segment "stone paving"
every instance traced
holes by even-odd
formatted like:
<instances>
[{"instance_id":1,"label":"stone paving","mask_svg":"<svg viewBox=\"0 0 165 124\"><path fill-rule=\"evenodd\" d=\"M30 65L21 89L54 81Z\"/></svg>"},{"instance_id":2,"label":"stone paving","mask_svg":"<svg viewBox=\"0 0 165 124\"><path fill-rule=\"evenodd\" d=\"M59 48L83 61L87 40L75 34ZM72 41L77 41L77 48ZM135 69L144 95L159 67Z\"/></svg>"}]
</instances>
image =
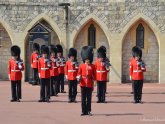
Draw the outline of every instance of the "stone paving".
<instances>
[{"instance_id":1,"label":"stone paving","mask_svg":"<svg viewBox=\"0 0 165 124\"><path fill-rule=\"evenodd\" d=\"M1 81L0 84L0 124L102 124L122 124L165 124L165 84L152 83L145 83L143 90L143 104L136 104L132 103L133 101L133 97L131 93L130 95L131 89L131 84L108 84L108 93L106 99L108 103L96 103L97 99L96 98L96 86L93 93L92 104L92 110L93 116L80 116L81 111L80 92L78 92L77 99L78 103L68 103L68 91L65 95L60 93L58 97L52 97L50 103L38 103L39 95L39 86L32 86L27 83L23 83L22 89L23 91L23 98L20 103L11 103L10 100L11 93L10 92L10 81ZM66 92L68 89L67 84L65 86ZM80 91L79 85L77 90Z\"/></svg>"}]
</instances>

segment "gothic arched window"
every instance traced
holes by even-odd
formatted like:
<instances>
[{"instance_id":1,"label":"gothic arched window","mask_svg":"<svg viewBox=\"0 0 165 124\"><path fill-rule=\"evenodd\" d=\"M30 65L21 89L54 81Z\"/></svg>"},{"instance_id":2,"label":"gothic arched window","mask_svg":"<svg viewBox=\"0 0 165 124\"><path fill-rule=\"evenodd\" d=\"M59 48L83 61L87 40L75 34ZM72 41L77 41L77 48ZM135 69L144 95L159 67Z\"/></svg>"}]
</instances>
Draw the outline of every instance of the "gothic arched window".
<instances>
[{"instance_id":1,"label":"gothic arched window","mask_svg":"<svg viewBox=\"0 0 165 124\"><path fill-rule=\"evenodd\" d=\"M144 48L144 28L142 24L139 24L136 30L136 46L141 47L139 48Z\"/></svg>"},{"instance_id":2,"label":"gothic arched window","mask_svg":"<svg viewBox=\"0 0 165 124\"><path fill-rule=\"evenodd\" d=\"M93 46L95 49L96 45L96 29L92 23L88 29L88 45Z\"/></svg>"}]
</instances>

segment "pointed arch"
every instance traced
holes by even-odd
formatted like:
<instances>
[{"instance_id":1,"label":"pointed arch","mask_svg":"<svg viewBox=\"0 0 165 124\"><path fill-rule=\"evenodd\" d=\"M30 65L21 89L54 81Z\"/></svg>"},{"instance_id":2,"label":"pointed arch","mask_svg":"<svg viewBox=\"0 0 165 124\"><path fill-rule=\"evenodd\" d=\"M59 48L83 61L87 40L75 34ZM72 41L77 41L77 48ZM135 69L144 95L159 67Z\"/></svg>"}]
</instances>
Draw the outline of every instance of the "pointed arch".
<instances>
[{"instance_id":1,"label":"pointed arch","mask_svg":"<svg viewBox=\"0 0 165 124\"><path fill-rule=\"evenodd\" d=\"M23 33L24 46L25 46L24 52L25 58L24 57L26 65L25 66L25 71L24 71L26 76L25 77L25 81L29 81L31 79L32 75L32 71L30 65L30 61L29 61L32 50L32 43L29 42L29 33L30 29L31 29L39 23L50 33L52 30L54 35L55 33L58 42L56 42L56 38L55 40L54 37L52 37L48 38L47 39L47 40L40 38L42 37L38 37L32 42L37 42L41 45L46 43L47 45L51 43L59 43L59 42L62 43L61 37L62 38L63 38L62 35L61 31L55 21L50 17L44 13L43 13L39 15L30 22L25 29ZM52 38L54 39L52 41ZM54 36L53 34L52 36ZM48 42L45 42L46 41Z\"/></svg>"},{"instance_id":2,"label":"pointed arch","mask_svg":"<svg viewBox=\"0 0 165 124\"><path fill-rule=\"evenodd\" d=\"M121 36L122 40L121 41L123 45L123 41L126 35L133 25L140 20L144 21L152 30L154 33L158 41L159 46L160 45L159 34L160 36L160 31L156 24L148 17L145 15L141 13L139 13L139 14L135 16L135 17L130 20L129 21L124 27L122 31L122 35Z\"/></svg>"},{"instance_id":3,"label":"pointed arch","mask_svg":"<svg viewBox=\"0 0 165 124\"><path fill-rule=\"evenodd\" d=\"M93 21L102 29L105 35L108 40L109 47L110 45L110 35L109 37L110 33L107 26L106 27L105 23L100 20L97 16L92 13L93 14L90 14L81 20L79 23L80 26L79 26L78 30L74 29L71 34L70 45L69 47L73 47L74 45L74 43L79 33L86 24L92 20Z\"/></svg>"},{"instance_id":4,"label":"pointed arch","mask_svg":"<svg viewBox=\"0 0 165 124\"><path fill-rule=\"evenodd\" d=\"M132 56L131 51L132 47L136 44L137 38L137 29L140 28L139 30L142 31L142 30L146 32L149 31L149 33L145 33L145 37L143 33L143 37L144 43L143 54L144 58L143 58L146 63L147 67L148 65L147 71L145 74L145 81L150 82L154 82L159 80L159 74L160 76L159 67L160 63L159 59L160 55L159 49L160 43L159 39L160 37L160 33L159 29L156 25L151 19L146 16L142 14L139 14L129 21L123 29L122 32L122 37L121 43L122 47L122 82L129 82L129 61ZM148 39L149 35L150 32L152 32L152 38ZM157 64L155 64L150 63L149 57L150 58L152 58L152 61ZM156 54L156 57L153 57L152 53ZM153 68L150 68L154 66L155 65L155 66L154 70ZM143 25L144 24L142 27L141 23L141 21ZM152 45L151 43L152 41ZM154 51L153 49L154 47ZM149 44L151 45L148 45Z\"/></svg>"},{"instance_id":5,"label":"pointed arch","mask_svg":"<svg viewBox=\"0 0 165 124\"><path fill-rule=\"evenodd\" d=\"M6 24L6 21L1 18L0 17L0 22L8 34L13 45L14 41L14 33L13 35L14 32L11 28L7 22Z\"/></svg>"},{"instance_id":6,"label":"pointed arch","mask_svg":"<svg viewBox=\"0 0 165 124\"><path fill-rule=\"evenodd\" d=\"M1 61L0 64L0 80L9 80L8 77L8 73L7 69L8 65L8 60L9 60L11 55L10 54L10 49L12 45L13 43L14 45L14 37L13 33L14 33L13 31L7 23L7 21L6 21L1 18L0 19L0 24L1 36L2 40L1 38L1 43L2 47L0 46L0 54L1 52L0 61Z\"/></svg>"},{"instance_id":7,"label":"pointed arch","mask_svg":"<svg viewBox=\"0 0 165 124\"><path fill-rule=\"evenodd\" d=\"M24 31L24 36L25 34L24 38L25 36L24 41L26 41L26 37L28 33L28 29L29 30L39 21L43 19L44 20L49 24L50 24L50 25L55 33L56 33L60 41L61 44L62 40L61 39L62 35L61 37L62 33L60 29L56 23L57 22L53 22L55 21L44 13L43 13L39 15L30 22L27 26Z\"/></svg>"}]
</instances>

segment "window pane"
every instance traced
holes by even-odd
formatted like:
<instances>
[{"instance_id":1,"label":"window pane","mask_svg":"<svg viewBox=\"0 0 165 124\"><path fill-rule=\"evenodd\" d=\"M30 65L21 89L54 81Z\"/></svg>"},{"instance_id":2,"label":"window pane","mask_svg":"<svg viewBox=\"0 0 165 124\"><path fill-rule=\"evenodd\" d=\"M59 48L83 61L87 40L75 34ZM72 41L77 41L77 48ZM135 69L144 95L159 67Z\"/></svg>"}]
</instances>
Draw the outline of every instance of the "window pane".
<instances>
[{"instance_id":1,"label":"window pane","mask_svg":"<svg viewBox=\"0 0 165 124\"><path fill-rule=\"evenodd\" d=\"M144 48L144 28L142 24L139 24L136 30L136 46L141 47L139 48Z\"/></svg>"},{"instance_id":2,"label":"window pane","mask_svg":"<svg viewBox=\"0 0 165 124\"><path fill-rule=\"evenodd\" d=\"M93 46L95 49L95 44L96 40L95 42L96 38L96 29L92 23L88 29L88 45Z\"/></svg>"}]
</instances>

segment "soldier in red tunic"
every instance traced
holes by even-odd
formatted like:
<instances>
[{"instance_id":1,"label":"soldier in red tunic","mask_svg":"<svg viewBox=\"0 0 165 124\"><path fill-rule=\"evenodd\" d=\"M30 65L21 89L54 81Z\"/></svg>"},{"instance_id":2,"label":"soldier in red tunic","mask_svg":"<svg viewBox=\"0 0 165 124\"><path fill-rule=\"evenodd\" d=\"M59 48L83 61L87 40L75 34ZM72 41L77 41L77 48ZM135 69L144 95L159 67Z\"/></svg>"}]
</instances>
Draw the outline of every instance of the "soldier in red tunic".
<instances>
[{"instance_id":1,"label":"soldier in red tunic","mask_svg":"<svg viewBox=\"0 0 165 124\"><path fill-rule=\"evenodd\" d=\"M49 52L49 48L47 46L43 45L41 47L41 52L42 56L43 57L39 58L38 65L38 69L40 80L41 81L40 84L41 89L40 90L40 98L39 102L51 102L49 101L50 97L50 73L51 63L49 57L48 58Z\"/></svg>"},{"instance_id":2,"label":"soldier in red tunic","mask_svg":"<svg viewBox=\"0 0 165 124\"><path fill-rule=\"evenodd\" d=\"M132 58L131 56L130 61L133 61L131 60L135 58L135 56L134 55L137 49L137 47L133 47L132 50ZM134 83L132 81L132 89L131 94L133 94L134 87Z\"/></svg>"},{"instance_id":3,"label":"soldier in red tunic","mask_svg":"<svg viewBox=\"0 0 165 124\"><path fill-rule=\"evenodd\" d=\"M58 58L56 57L57 53L56 47L54 45L50 45L49 48L50 53L51 67L50 71L51 81L51 90L49 91L51 91L50 95L53 96L57 96L57 89L58 75L59 75L58 72L58 66L59 68L58 62Z\"/></svg>"},{"instance_id":4,"label":"soldier in red tunic","mask_svg":"<svg viewBox=\"0 0 165 124\"><path fill-rule=\"evenodd\" d=\"M95 63L96 72L97 88L98 92L97 90L98 93L97 94L98 99L97 103L106 103L105 99L106 87L107 79L107 75L110 70L110 64L106 62L106 53L103 47L99 47L101 48L98 48L97 53L98 58Z\"/></svg>"},{"instance_id":5,"label":"soldier in red tunic","mask_svg":"<svg viewBox=\"0 0 165 124\"><path fill-rule=\"evenodd\" d=\"M12 97L11 102L16 102L14 101L20 102L21 97L22 99L21 86L22 72L20 72L24 70L24 66L23 62L20 57L20 55L21 51L19 47L15 45L16 46L12 46L11 49L11 54L12 58L9 60L8 65L8 70L9 78L11 81L11 89Z\"/></svg>"},{"instance_id":6,"label":"soldier in red tunic","mask_svg":"<svg viewBox=\"0 0 165 124\"><path fill-rule=\"evenodd\" d=\"M31 81L32 85L37 85L39 82L38 70L38 66L39 52L40 47L39 44L35 43L33 45L33 53L31 55L31 67L33 71L33 80Z\"/></svg>"},{"instance_id":7,"label":"soldier in red tunic","mask_svg":"<svg viewBox=\"0 0 165 124\"><path fill-rule=\"evenodd\" d=\"M57 54L59 67L58 70L59 75L58 78L58 91L56 92L66 93L64 90L64 69L66 62L64 57L63 56L63 49L61 45L59 43L57 46L56 44Z\"/></svg>"},{"instance_id":8,"label":"soldier in red tunic","mask_svg":"<svg viewBox=\"0 0 165 124\"><path fill-rule=\"evenodd\" d=\"M66 63L65 68L65 75L67 82L68 80L69 88L69 103L74 102L76 103L77 87L77 80L76 76L77 78L78 67L78 63L76 57L77 59L77 50L73 48L71 48L69 49L69 53L68 55L69 59Z\"/></svg>"},{"instance_id":9,"label":"soldier in red tunic","mask_svg":"<svg viewBox=\"0 0 165 124\"><path fill-rule=\"evenodd\" d=\"M143 80L144 79L143 72L147 71L146 70L144 62L142 60L142 50L138 47L135 46L133 49L133 58L130 59L130 80L134 81L133 82L133 86L134 90L133 88L134 96L134 102L137 103L142 103L141 100L142 96Z\"/></svg>"},{"instance_id":10,"label":"soldier in red tunic","mask_svg":"<svg viewBox=\"0 0 165 124\"><path fill-rule=\"evenodd\" d=\"M92 115L91 112L91 105L92 93L94 85L95 75L95 67L92 63L93 59L93 48L89 46L85 46L82 48L81 55L82 59L84 63L79 66L78 74L77 78L80 82L81 92L81 99L82 115L81 113L82 117L84 115Z\"/></svg>"}]
</instances>

